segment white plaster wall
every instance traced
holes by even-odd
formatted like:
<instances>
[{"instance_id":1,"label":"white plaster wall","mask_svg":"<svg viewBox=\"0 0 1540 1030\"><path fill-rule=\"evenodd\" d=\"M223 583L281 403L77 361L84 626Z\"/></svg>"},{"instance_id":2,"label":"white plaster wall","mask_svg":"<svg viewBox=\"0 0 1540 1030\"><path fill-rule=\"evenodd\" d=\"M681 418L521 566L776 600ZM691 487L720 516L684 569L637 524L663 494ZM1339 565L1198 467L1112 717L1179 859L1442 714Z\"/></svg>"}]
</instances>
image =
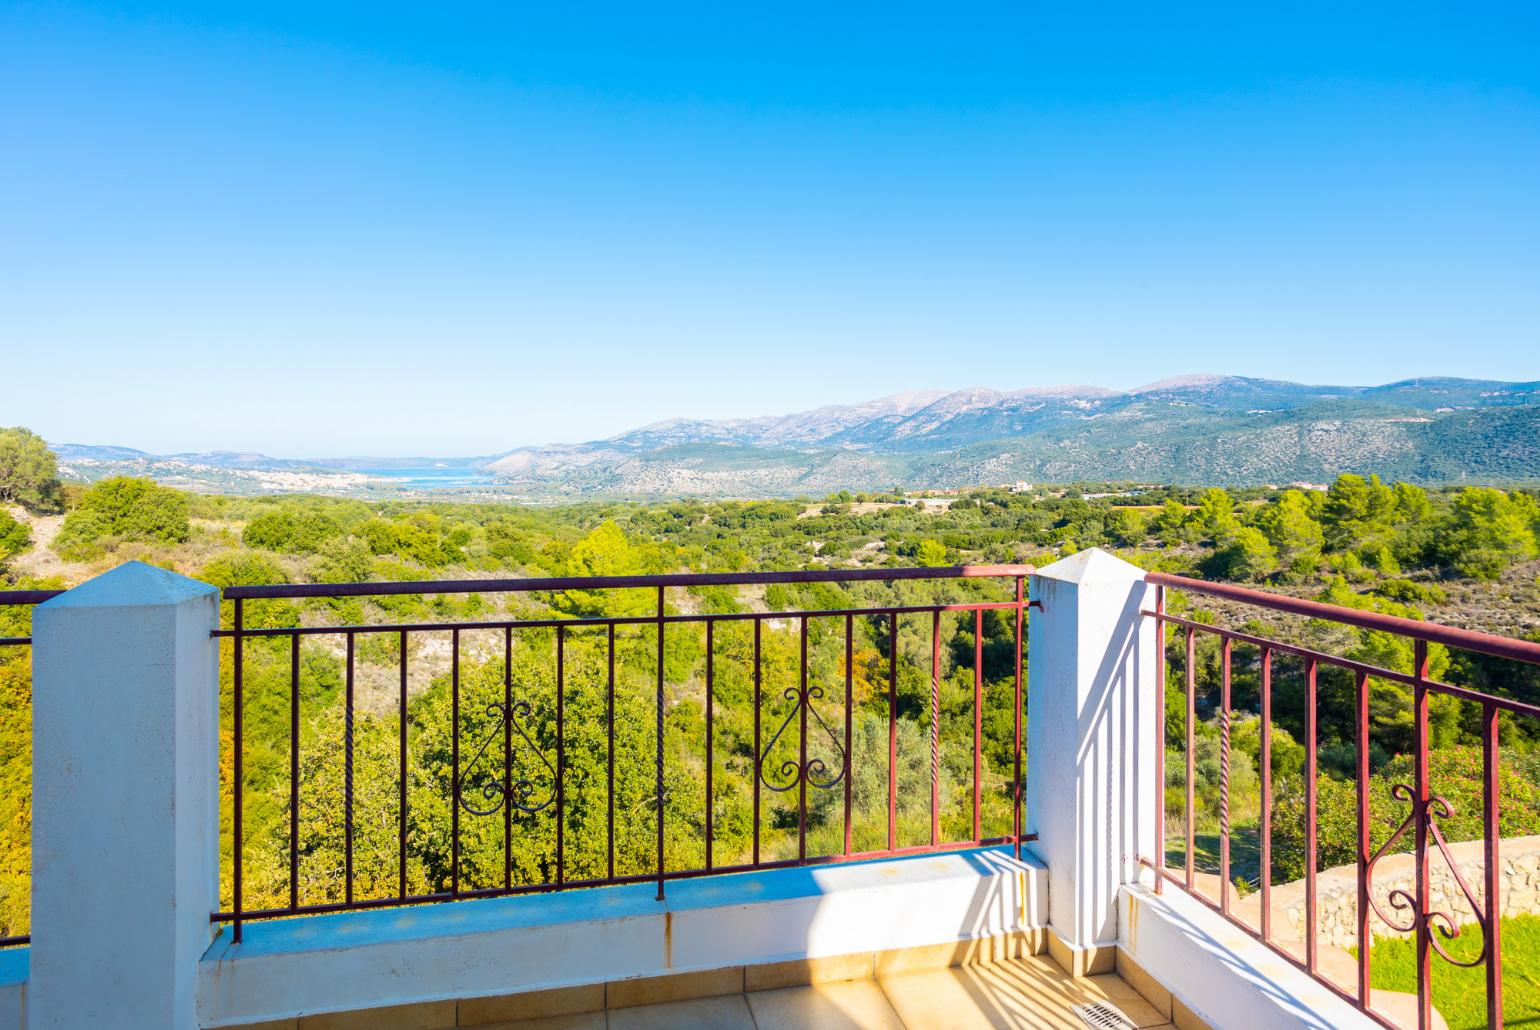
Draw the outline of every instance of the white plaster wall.
<instances>
[{"instance_id":1,"label":"white plaster wall","mask_svg":"<svg viewBox=\"0 0 1540 1030\"><path fill-rule=\"evenodd\" d=\"M248 925L244 943L234 947L223 934L200 964L199 1020L207 1028L301 1015L448 998L485 996L727 966L967 940L1045 924L1047 892L1046 871L1031 859L1018 864L1006 851L990 850L837 866L752 873L671 882L664 903L655 901L651 884L576 891Z\"/></svg>"},{"instance_id":2,"label":"white plaster wall","mask_svg":"<svg viewBox=\"0 0 1540 1030\"><path fill-rule=\"evenodd\" d=\"M98 1025L120 1028L193 1028L197 962L212 936L207 918L217 899L218 851L218 649L210 634L217 624L218 596L215 588L148 565L131 561L36 607L33 618L33 740L32 937L28 993L30 1030Z\"/></svg>"},{"instance_id":3,"label":"white plaster wall","mask_svg":"<svg viewBox=\"0 0 1540 1030\"><path fill-rule=\"evenodd\" d=\"M0 1030L25 1030L25 982L20 982L0 984Z\"/></svg>"},{"instance_id":4,"label":"white plaster wall","mask_svg":"<svg viewBox=\"0 0 1540 1030\"><path fill-rule=\"evenodd\" d=\"M0 1030L23 1030L25 1023L26 985L30 955L28 947L0 949Z\"/></svg>"},{"instance_id":5,"label":"white plaster wall","mask_svg":"<svg viewBox=\"0 0 1540 1030\"><path fill-rule=\"evenodd\" d=\"M1169 888L1159 895L1144 886L1126 886L1119 892L1121 947L1140 966L1216 1030L1378 1030L1379 1025L1282 957L1195 899Z\"/></svg>"},{"instance_id":6,"label":"white plaster wall","mask_svg":"<svg viewBox=\"0 0 1540 1030\"><path fill-rule=\"evenodd\" d=\"M1140 614L1154 603L1142 570L1094 547L1040 570L1032 579L1032 596L1042 606L1031 614L1028 687L1026 823L1039 837L1031 849L1048 864L1054 887L1050 900L1050 924L1065 942L1077 949L1108 945L1117 941L1117 895L1120 884L1139 881L1139 856L1154 854L1157 735L1160 717L1156 684L1157 641L1152 620Z\"/></svg>"}]
</instances>

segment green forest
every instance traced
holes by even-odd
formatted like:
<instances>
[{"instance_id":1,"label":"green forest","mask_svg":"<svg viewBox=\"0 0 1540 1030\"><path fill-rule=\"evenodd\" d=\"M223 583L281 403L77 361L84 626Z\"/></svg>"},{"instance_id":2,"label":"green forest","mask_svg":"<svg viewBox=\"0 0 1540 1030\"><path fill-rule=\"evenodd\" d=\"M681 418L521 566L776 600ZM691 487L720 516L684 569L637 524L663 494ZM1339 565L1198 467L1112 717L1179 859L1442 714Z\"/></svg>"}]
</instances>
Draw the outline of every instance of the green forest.
<instances>
[{"instance_id":1,"label":"green forest","mask_svg":"<svg viewBox=\"0 0 1540 1030\"><path fill-rule=\"evenodd\" d=\"M67 586L129 559L150 562L220 585L1044 563L1101 546L1143 567L1240 583L1356 607L1540 639L1540 500L1534 492L1474 486L1436 490L1349 474L1324 487L1221 489L1085 483L907 496L898 491L770 501L587 502L560 506L192 495L126 476L81 486L60 483L45 445L25 430L0 430L0 589ZM802 619L763 620L759 720L767 785L755 786L754 623L702 624L670 624L662 639L664 792L656 791L659 638L655 624L617 629L612 703L607 632L589 627L477 630L413 632L406 637L404 712L400 634L360 632L352 637L352 768L346 763L347 633L244 640L245 907L287 906L296 820L300 905L389 896L416 894L654 873L660 813L668 869L703 867L709 816L715 866L751 861L755 796L762 807L761 860L799 856L797 790L774 789L800 745L795 695L801 668ZM890 625L886 617L852 617L848 663L844 615L807 618L808 683L818 686L806 743L825 771L809 775L806 855L844 850L844 782L834 783L842 764L847 680L851 715L851 850L886 848ZM975 653L982 654L981 830L985 838L1012 832L1014 614L990 611L978 642L971 613L940 618L941 837L972 838ZM570 591L246 602L246 629L654 615L652 591ZM793 612L1010 599L1013 581L952 580L669 590L667 614ZM24 932L27 916L30 674L26 648L0 646L0 935ZM903 615L897 631L898 847L930 840L931 615ZM1338 865L1355 855L1352 679L1323 671L1320 684L1320 864ZM1274 660L1274 882L1303 874L1303 670ZM1236 646L1230 790L1236 879L1254 888L1260 800L1257 652ZM1386 636L1170 593L1173 613L1298 642L1408 672L1411 644ZM1434 789L1451 800L1450 838L1479 836L1477 710L1458 699L1436 698L1432 714ZM1198 637L1194 791L1200 865L1216 872L1220 771L1218 642ZM1371 680L1373 834L1381 842L1405 814L1389 787L1408 778L1412 732L1409 691ZM1540 726L1504 718L1503 833L1540 833ZM1433 675L1449 682L1540 703L1540 670L1432 648ZM1167 812L1174 831L1185 819L1185 675L1182 640L1168 639ZM230 863L234 765L231 642L222 642L224 847ZM516 703L513 810L501 804L503 701ZM458 668L462 809L452 814L453 669ZM0 638L26 634L28 610L0 607ZM400 855L401 726L406 725L406 857ZM350 881L342 799L350 781L354 800ZM559 863L553 767L563 765ZM706 710L712 708L711 795L707 798ZM298 808L290 807L290 764L299 767ZM301 746L288 746L296 695Z\"/></svg>"}]
</instances>

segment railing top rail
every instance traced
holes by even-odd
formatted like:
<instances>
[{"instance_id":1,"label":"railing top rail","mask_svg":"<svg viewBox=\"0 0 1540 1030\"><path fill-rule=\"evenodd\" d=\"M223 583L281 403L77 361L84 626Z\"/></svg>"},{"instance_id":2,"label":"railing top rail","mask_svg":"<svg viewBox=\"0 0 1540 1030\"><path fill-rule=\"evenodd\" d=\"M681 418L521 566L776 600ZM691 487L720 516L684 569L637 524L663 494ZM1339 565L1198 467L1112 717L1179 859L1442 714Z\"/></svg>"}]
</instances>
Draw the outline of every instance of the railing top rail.
<instances>
[{"instance_id":1,"label":"railing top rail","mask_svg":"<svg viewBox=\"0 0 1540 1030\"><path fill-rule=\"evenodd\" d=\"M0 606L15 606L34 605L42 603L65 592L62 590L22 590L18 591L0 591Z\"/></svg>"},{"instance_id":2,"label":"railing top rail","mask_svg":"<svg viewBox=\"0 0 1540 1030\"><path fill-rule=\"evenodd\" d=\"M1036 572L1034 566L1005 564L914 568L894 568L731 573L696 573L576 577L533 577L529 578L400 582L228 586L222 592L226 600L426 594L524 592L550 590L574 590L712 586L836 582L1026 577Z\"/></svg>"},{"instance_id":3,"label":"railing top rail","mask_svg":"<svg viewBox=\"0 0 1540 1030\"><path fill-rule=\"evenodd\" d=\"M1271 610L1332 621L1368 630L1378 630L1455 648L1540 665L1540 642L1526 641L1487 633L1287 596L1230 584L1212 582L1160 572L1148 572L1145 578L1148 583L1231 600Z\"/></svg>"}]
</instances>

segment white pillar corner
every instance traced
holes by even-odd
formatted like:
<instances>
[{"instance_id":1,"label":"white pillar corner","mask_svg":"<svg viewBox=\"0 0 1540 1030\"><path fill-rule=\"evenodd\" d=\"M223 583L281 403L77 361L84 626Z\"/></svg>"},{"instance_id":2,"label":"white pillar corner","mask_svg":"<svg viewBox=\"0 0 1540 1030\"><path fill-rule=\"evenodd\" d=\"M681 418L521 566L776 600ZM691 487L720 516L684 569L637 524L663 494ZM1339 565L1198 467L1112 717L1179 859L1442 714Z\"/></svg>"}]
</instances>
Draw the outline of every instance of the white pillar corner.
<instances>
[{"instance_id":1,"label":"white pillar corner","mask_svg":"<svg viewBox=\"0 0 1540 1030\"><path fill-rule=\"evenodd\" d=\"M1153 858L1158 737L1157 638L1153 620L1140 614L1153 606L1154 588L1145 585L1143 570L1095 547L1040 569L1032 578L1032 599L1041 605L1031 616L1028 669L1026 826L1039 837L1032 847L1048 867L1050 927L1071 952L1095 959L1098 949L1109 962L1118 939L1118 887L1141 879L1140 857Z\"/></svg>"},{"instance_id":2,"label":"white pillar corner","mask_svg":"<svg viewBox=\"0 0 1540 1030\"><path fill-rule=\"evenodd\" d=\"M218 647L210 632L218 626L219 602L216 588L153 566L130 561L37 607L33 616L33 732L32 935L27 1003L29 1030L91 1026L194 1030L198 962L213 937L210 916L218 899Z\"/></svg>"}]
</instances>

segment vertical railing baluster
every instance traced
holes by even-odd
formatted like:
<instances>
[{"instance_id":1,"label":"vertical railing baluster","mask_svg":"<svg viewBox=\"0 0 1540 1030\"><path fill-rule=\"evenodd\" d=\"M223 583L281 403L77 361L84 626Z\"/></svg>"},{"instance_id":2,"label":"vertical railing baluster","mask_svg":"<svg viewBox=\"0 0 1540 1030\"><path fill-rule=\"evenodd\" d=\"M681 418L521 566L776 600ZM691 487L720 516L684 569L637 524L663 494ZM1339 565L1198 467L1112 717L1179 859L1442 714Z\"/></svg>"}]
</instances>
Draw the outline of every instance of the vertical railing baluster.
<instances>
[{"instance_id":1,"label":"vertical railing baluster","mask_svg":"<svg viewBox=\"0 0 1540 1030\"><path fill-rule=\"evenodd\" d=\"M898 644L898 617L896 612L889 614L888 725L888 784L887 847L890 852L896 849L897 807L897 666Z\"/></svg>"},{"instance_id":2,"label":"vertical railing baluster","mask_svg":"<svg viewBox=\"0 0 1540 1030\"><path fill-rule=\"evenodd\" d=\"M398 759L399 778L398 783L398 866L399 896L405 898L407 894L407 862L406 847L408 816L408 701L407 632L403 630L398 635L399 658L398 721L399 754Z\"/></svg>"},{"instance_id":3,"label":"vertical railing baluster","mask_svg":"<svg viewBox=\"0 0 1540 1030\"><path fill-rule=\"evenodd\" d=\"M243 939L243 706L243 600L238 598L233 601L233 629L232 644L233 666L232 715L232 798L233 802L232 839L232 890L233 910L232 931L233 941L238 944Z\"/></svg>"},{"instance_id":4,"label":"vertical railing baluster","mask_svg":"<svg viewBox=\"0 0 1540 1030\"><path fill-rule=\"evenodd\" d=\"M657 635L656 717L655 721L656 743L657 864L657 900L664 900L665 854L664 749L664 693L665 671L665 588L660 585L657 589L657 613L656 617Z\"/></svg>"},{"instance_id":5,"label":"vertical railing baluster","mask_svg":"<svg viewBox=\"0 0 1540 1030\"><path fill-rule=\"evenodd\" d=\"M705 861L708 872L713 867L714 793L714 638L714 620L707 619L705 624L706 646L706 677L705 690L706 694L705 717L706 740L705 801Z\"/></svg>"},{"instance_id":6,"label":"vertical railing baluster","mask_svg":"<svg viewBox=\"0 0 1540 1030\"><path fill-rule=\"evenodd\" d=\"M1306 819L1306 904L1305 935L1306 965L1309 973L1315 976L1317 957L1317 833L1318 829L1317 806L1318 733L1317 716L1317 659L1307 658L1305 670L1306 702L1306 769L1305 773Z\"/></svg>"},{"instance_id":7,"label":"vertical railing baluster","mask_svg":"<svg viewBox=\"0 0 1540 1030\"><path fill-rule=\"evenodd\" d=\"M752 789L752 864L757 867L760 863L761 853L761 779L763 759L762 748L761 715L762 691L762 619L755 617L753 621L753 731L754 738Z\"/></svg>"},{"instance_id":8,"label":"vertical railing baluster","mask_svg":"<svg viewBox=\"0 0 1540 1030\"><path fill-rule=\"evenodd\" d=\"M972 798L973 808L972 817L974 842L982 841L981 822L981 789L982 757L981 753L982 715L982 651L983 609L975 609L974 689L974 720L973 777Z\"/></svg>"},{"instance_id":9,"label":"vertical railing baluster","mask_svg":"<svg viewBox=\"0 0 1540 1030\"><path fill-rule=\"evenodd\" d=\"M1167 625L1165 621L1165 587L1158 584L1155 589L1156 667L1156 693L1155 714L1157 739L1154 757L1156 769L1152 791L1155 809L1153 871L1155 894L1163 893L1165 874L1165 754L1166 745L1165 724L1166 655Z\"/></svg>"},{"instance_id":10,"label":"vertical railing baluster","mask_svg":"<svg viewBox=\"0 0 1540 1030\"><path fill-rule=\"evenodd\" d=\"M513 801L512 788L512 727L513 717L511 676L512 626L504 627L503 727L503 803L504 859L504 888L512 889L512 862L511 839Z\"/></svg>"},{"instance_id":11,"label":"vertical railing baluster","mask_svg":"<svg viewBox=\"0 0 1540 1030\"><path fill-rule=\"evenodd\" d=\"M930 711L931 778L930 789L930 842L933 847L939 843L940 796L939 786L940 762L940 628L941 614L939 608L933 610L932 629L932 656Z\"/></svg>"},{"instance_id":12,"label":"vertical railing baluster","mask_svg":"<svg viewBox=\"0 0 1540 1030\"><path fill-rule=\"evenodd\" d=\"M1260 933L1265 944L1270 941L1271 861L1272 788L1271 752L1272 691L1272 648L1263 646L1260 656L1260 689L1261 693L1260 760L1261 771L1260 854L1259 858L1261 889L1260 916Z\"/></svg>"},{"instance_id":13,"label":"vertical railing baluster","mask_svg":"<svg viewBox=\"0 0 1540 1030\"><path fill-rule=\"evenodd\" d=\"M351 905L354 895L354 711L355 707L354 688L356 634L350 631L346 635L346 663L344 729L344 819L345 901Z\"/></svg>"},{"instance_id":14,"label":"vertical railing baluster","mask_svg":"<svg viewBox=\"0 0 1540 1030\"><path fill-rule=\"evenodd\" d=\"M298 908L298 871L299 837L298 824L299 752L300 743L299 720L300 699L299 682L299 633L290 635L290 704L289 833L290 841L289 906L291 910Z\"/></svg>"},{"instance_id":15,"label":"vertical railing baluster","mask_svg":"<svg viewBox=\"0 0 1540 1030\"><path fill-rule=\"evenodd\" d=\"M498 892L495 878L483 885L475 873L465 876L464 856L461 826L465 804L461 749L462 723L462 630L497 627L504 631L502 766L503 847L504 873L500 891L514 891L512 851L512 811L517 775L513 745L512 647L514 630L524 624L514 619L501 625L476 623L438 625L422 628L449 632L451 640L450 697L450 856L447 884L426 884L427 895L442 891L449 897L464 897ZM956 608L974 612L973 685L973 768L971 782L971 837L948 829L950 845L942 842L943 814L958 797L943 796L942 785L942 616L951 608L934 600L919 609L931 611L931 661L928 709L930 745L930 848L977 846L985 839L983 800L986 789L986 764L983 757L983 709L987 699L984 678L984 641L986 606L963 604ZM368 842L367 796L359 798L356 777L363 772L358 765L359 635L375 632L376 626L333 626L322 632L343 634L345 645L345 664L342 731L343 885L341 903L323 908L373 907L383 902L394 903L387 889L384 897L370 897L374 881L366 879L364 888L359 886L359 841ZM839 731L830 726L813 704L830 688L819 679L825 667L813 668L812 620L827 611L803 611L790 613L799 620L799 684L796 691L798 728L797 815L797 862L826 861L836 857L833 852L819 851L816 858L809 851L814 814L810 811L809 766L817 766L821 775L828 771L814 755L820 752L808 735L813 719L831 734L831 744L840 744ZM243 603L233 597L236 629L218 636L231 636L236 658L234 669L234 797L232 912L216 914L230 922L238 937L247 919L244 862L244 724L245 638L259 632L244 628ZM657 807L655 876L643 869L642 879L656 879L658 897L662 899L669 875L667 847L667 737L668 683L666 586L656 584L657 612L639 620L644 628L648 620L656 623L657 648L655 676L655 794ZM304 910L299 874L301 865L300 788L303 740L300 716L303 702L300 632L289 632L289 816L287 830L289 860L286 909L263 909L264 916ZM411 814L410 800L411 768L410 745L409 630L391 626L377 628L395 635L398 641L397 754L398 775L397 856L394 873L398 900L407 901L424 892L411 884L407 849ZM532 621L555 629L555 785L551 799L556 815L553 887L572 885L566 864L566 649L569 625L551 620ZM1028 611L1026 575L1014 575L1016 614L1013 731L1011 840L1018 855L1026 833L1023 786L1025 758L1023 751L1026 629ZM704 813L705 872L720 871L725 860L716 845L715 793L719 778L715 771L715 691L716 623L737 615L703 614L673 621L705 621L706 662L705 747L707 764ZM844 732L839 780L843 780L840 857L856 855L854 823L855 677L854 612L838 612L844 616ZM889 724L887 846L892 852L900 849L899 819L898 710L899 610L880 612L888 616L888 720ZM617 646L615 621L600 619L607 631L606 721L607 843L605 874L609 880L617 879L615 813L617 801L615 771L617 758L615 701ZM760 793L764 760L763 713L764 696L763 613L747 613L754 625L754 790L753 865L764 866L764 801ZM1223 864L1228 869L1229 832L1228 782L1222 789L1222 844L1226 852ZM1226 654L1226 719L1223 758L1228 761L1234 713L1229 712L1229 666ZM1166 671L1166 621L1161 621L1160 670ZM492 740L478 743L477 758L487 751L495 755L495 728ZM1164 811L1157 811L1158 843L1165 843ZM358 804L365 804L364 837L359 837ZM1164 616L1164 588L1158 588L1157 616ZM1164 871L1164 847L1158 847L1157 874ZM1165 755L1163 746L1157 760L1157 771L1164 773ZM480 778L492 777L495 785L496 773L483 769ZM672 875L692 875L692 871L680 869ZM918 845L923 839L923 835L907 842ZM1159 733L1163 745L1165 736L1163 721ZM1188 646L1191 652L1193 632L1189 630ZM1163 675L1160 696L1164 700L1165 684ZM1197 691L1189 690L1189 706ZM1196 849L1189 846L1189 863ZM499 788L488 786L489 795Z\"/></svg>"},{"instance_id":16,"label":"vertical railing baluster","mask_svg":"<svg viewBox=\"0 0 1540 1030\"><path fill-rule=\"evenodd\" d=\"M564 850L565 828L565 802L564 779L565 768L564 677L565 626L557 625L556 630L556 742L557 749L556 780L556 882L559 887L565 882L565 855Z\"/></svg>"},{"instance_id":17,"label":"vertical railing baluster","mask_svg":"<svg viewBox=\"0 0 1540 1030\"><path fill-rule=\"evenodd\" d=\"M1370 720L1368 676L1364 671L1357 671L1355 677L1356 786L1358 795L1356 806L1357 838L1357 905L1356 934L1358 943L1357 972L1358 1002L1366 1010L1371 1004L1370 946L1372 939L1370 924L1371 906L1369 876L1369 863L1372 856L1370 832L1369 757L1369 724Z\"/></svg>"},{"instance_id":18,"label":"vertical railing baluster","mask_svg":"<svg viewBox=\"0 0 1540 1030\"><path fill-rule=\"evenodd\" d=\"M459 894L459 814L461 799L461 790L459 760L460 731L459 727L460 693L459 660L460 656L459 629L453 629L451 633L451 767L452 774L451 825L451 895Z\"/></svg>"},{"instance_id":19,"label":"vertical railing baluster","mask_svg":"<svg viewBox=\"0 0 1540 1030\"><path fill-rule=\"evenodd\" d=\"M806 798L808 761L807 746L808 709L811 702L808 690L808 619L804 614L800 621L800 654L799 729L798 747L799 759L798 794L798 861L806 860L807 805Z\"/></svg>"},{"instance_id":20,"label":"vertical railing baluster","mask_svg":"<svg viewBox=\"0 0 1540 1030\"><path fill-rule=\"evenodd\" d=\"M1483 706L1482 722L1483 768L1483 823L1485 859L1485 900L1486 916L1484 929L1486 938L1485 974L1488 1027L1500 1029L1504 1026L1502 987L1502 915L1501 892L1502 883L1500 850L1499 709L1494 703L1486 702Z\"/></svg>"},{"instance_id":21,"label":"vertical railing baluster","mask_svg":"<svg viewBox=\"0 0 1540 1030\"><path fill-rule=\"evenodd\" d=\"M852 851L852 804L853 796L851 751L852 747L853 703L852 693L853 683L853 616L847 614L845 618L845 742L842 774L844 789L844 854L848 856Z\"/></svg>"},{"instance_id":22,"label":"vertical railing baluster","mask_svg":"<svg viewBox=\"0 0 1540 1030\"><path fill-rule=\"evenodd\" d=\"M1190 626L1185 629L1185 700L1186 714L1185 737L1185 884L1188 891L1193 891L1195 884L1195 832L1194 819L1195 797L1195 768L1194 735L1196 716L1195 687L1195 630Z\"/></svg>"},{"instance_id":23,"label":"vertical railing baluster","mask_svg":"<svg viewBox=\"0 0 1540 1030\"><path fill-rule=\"evenodd\" d=\"M1221 661L1220 806L1220 905L1222 913L1229 914L1229 901L1232 888L1230 871L1230 794L1229 790L1231 737L1231 720L1232 639L1225 635L1221 642Z\"/></svg>"},{"instance_id":24,"label":"vertical railing baluster","mask_svg":"<svg viewBox=\"0 0 1540 1030\"><path fill-rule=\"evenodd\" d=\"M615 708L615 624L611 621L607 626L607 679L606 700L607 756L607 875L612 881L615 877Z\"/></svg>"},{"instance_id":25,"label":"vertical railing baluster","mask_svg":"<svg viewBox=\"0 0 1540 1030\"><path fill-rule=\"evenodd\" d=\"M1418 1030L1428 1030L1432 1025L1430 939L1432 928L1429 921L1431 903L1430 874L1428 858L1430 793L1428 749L1429 699L1425 682L1427 675L1427 643L1418 638L1414 643L1414 787L1416 906L1414 929L1416 940L1417 1016Z\"/></svg>"},{"instance_id":26,"label":"vertical railing baluster","mask_svg":"<svg viewBox=\"0 0 1540 1030\"><path fill-rule=\"evenodd\" d=\"M1018 575L1015 579L1015 640L1013 721L1014 725L1013 752L1013 821L1014 855L1019 861L1021 854L1024 813L1023 809L1022 756L1022 673L1025 609L1024 578Z\"/></svg>"}]
</instances>

